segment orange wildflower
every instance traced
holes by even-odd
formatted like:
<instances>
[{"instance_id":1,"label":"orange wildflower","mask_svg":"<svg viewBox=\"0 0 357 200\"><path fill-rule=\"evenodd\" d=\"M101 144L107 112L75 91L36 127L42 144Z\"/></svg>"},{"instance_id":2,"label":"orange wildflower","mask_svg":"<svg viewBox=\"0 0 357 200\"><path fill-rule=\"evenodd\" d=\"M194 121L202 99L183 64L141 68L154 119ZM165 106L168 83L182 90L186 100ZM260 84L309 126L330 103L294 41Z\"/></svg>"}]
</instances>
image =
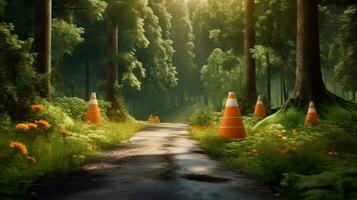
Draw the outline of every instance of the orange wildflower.
<instances>
[{"instance_id":1,"label":"orange wildflower","mask_svg":"<svg viewBox=\"0 0 357 200\"><path fill-rule=\"evenodd\" d=\"M330 157L335 157L339 154L335 151L333 150L331 151L329 151L328 154Z\"/></svg>"},{"instance_id":2,"label":"orange wildflower","mask_svg":"<svg viewBox=\"0 0 357 200\"><path fill-rule=\"evenodd\" d=\"M38 127L39 126L35 123L28 123L26 124L29 128L30 129L37 129Z\"/></svg>"},{"instance_id":3,"label":"orange wildflower","mask_svg":"<svg viewBox=\"0 0 357 200\"><path fill-rule=\"evenodd\" d=\"M23 144L23 143L15 141L11 141L9 145L11 146L9 147L11 147L18 150L23 154L27 154L28 152L26 145Z\"/></svg>"},{"instance_id":4,"label":"orange wildflower","mask_svg":"<svg viewBox=\"0 0 357 200\"><path fill-rule=\"evenodd\" d=\"M37 159L31 156L28 156L27 158L29 163L32 164L37 162Z\"/></svg>"},{"instance_id":5,"label":"orange wildflower","mask_svg":"<svg viewBox=\"0 0 357 200\"><path fill-rule=\"evenodd\" d=\"M21 123L17 124L15 128L18 130L28 130L29 128L29 126L25 123Z\"/></svg>"},{"instance_id":6,"label":"orange wildflower","mask_svg":"<svg viewBox=\"0 0 357 200\"><path fill-rule=\"evenodd\" d=\"M282 133L278 133L277 136L280 140L281 139L284 137Z\"/></svg>"},{"instance_id":7,"label":"orange wildflower","mask_svg":"<svg viewBox=\"0 0 357 200\"><path fill-rule=\"evenodd\" d=\"M248 155L251 156L257 156L258 154L258 150L256 149L252 149L249 153L248 151Z\"/></svg>"},{"instance_id":8,"label":"orange wildflower","mask_svg":"<svg viewBox=\"0 0 357 200\"><path fill-rule=\"evenodd\" d=\"M60 135L61 133L63 137L66 137L71 135L70 132L64 129L60 129Z\"/></svg>"},{"instance_id":9,"label":"orange wildflower","mask_svg":"<svg viewBox=\"0 0 357 200\"><path fill-rule=\"evenodd\" d=\"M46 128L50 128L51 126L51 124L45 120L36 120L35 123Z\"/></svg>"},{"instance_id":10,"label":"orange wildflower","mask_svg":"<svg viewBox=\"0 0 357 200\"><path fill-rule=\"evenodd\" d=\"M280 152L281 155L287 155L288 154L296 151L296 147L288 145L286 145Z\"/></svg>"},{"instance_id":11,"label":"orange wildflower","mask_svg":"<svg viewBox=\"0 0 357 200\"><path fill-rule=\"evenodd\" d=\"M46 109L44 106L40 105L31 105L31 109L35 111L42 111Z\"/></svg>"}]
</instances>

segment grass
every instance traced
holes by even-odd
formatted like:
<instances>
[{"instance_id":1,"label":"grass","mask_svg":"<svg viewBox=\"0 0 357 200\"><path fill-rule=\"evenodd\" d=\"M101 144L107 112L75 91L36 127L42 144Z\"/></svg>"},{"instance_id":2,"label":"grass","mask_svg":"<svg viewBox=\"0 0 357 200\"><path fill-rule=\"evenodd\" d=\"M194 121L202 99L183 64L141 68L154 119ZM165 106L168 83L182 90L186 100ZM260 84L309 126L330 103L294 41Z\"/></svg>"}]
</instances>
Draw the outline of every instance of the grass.
<instances>
[{"instance_id":1,"label":"grass","mask_svg":"<svg viewBox=\"0 0 357 200\"><path fill-rule=\"evenodd\" d=\"M117 146L124 140L128 139L136 132L146 127L146 123L140 122L134 120L120 123L112 122L104 118L104 127L99 127L82 122L82 120L76 120L70 117L70 113L65 112L61 107L45 103L45 109L41 111L34 111L27 119L27 121L21 123L32 123L39 119L48 122L48 127L38 125L38 128L20 130L15 128L18 123L13 122L6 116L1 116L0 129L0 199L22 199L31 185L41 177L50 174L61 174L79 168L87 158L98 155L103 150ZM23 144L28 152L22 152L20 148L10 146L11 141L16 141Z\"/></svg>"},{"instance_id":2,"label":"grass","mask_svg":"<svg viewBox=\"0 0 357 200\"><path fill-rule=\"evenodd\" d=\"M270 186L285 199L354 199L357 187L355 183L357 179L356 173L351 172L355 167L357 163L356 153L357 153L357 122L354 111L350 112L343 109L335 108L331 108L335 115L328 116L328 119L321 119L318 127L306 128L303 127L305 114L292 109L285 113L278 113L264 120L260 121L254 118L244 117L244 123L248 137L244 140L238 140L232 141L222 140L218 135L218 123L208 127L201 127L197 124L189 129L194 139L198 140L200 144L207 152L220 158L229 166L234 168L238 168L246 173L256 177ZM197 119L193 121L201 121Z\"/></svg>"}]
</instances>

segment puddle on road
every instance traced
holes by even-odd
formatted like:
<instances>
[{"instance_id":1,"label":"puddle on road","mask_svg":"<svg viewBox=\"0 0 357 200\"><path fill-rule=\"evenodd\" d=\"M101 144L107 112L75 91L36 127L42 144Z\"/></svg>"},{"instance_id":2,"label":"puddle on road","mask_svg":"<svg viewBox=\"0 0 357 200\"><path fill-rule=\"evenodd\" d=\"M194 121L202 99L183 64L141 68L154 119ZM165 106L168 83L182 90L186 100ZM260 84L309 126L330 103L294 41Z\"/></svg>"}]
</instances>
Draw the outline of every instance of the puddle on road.
<instances>
[{"instance_id":1,"label":"puddle on road","mask_svg":"<svg viewBox=\"0 0 357 200\"><path fill-rule=\"evenodd\" d=\"M207 175L199 174L184 174L180 176L185 179L190 180L203 182L216 183L220 183L227 182L231 181L231 179L220 177L216 177Z\"/></svg>"}]
</instances>

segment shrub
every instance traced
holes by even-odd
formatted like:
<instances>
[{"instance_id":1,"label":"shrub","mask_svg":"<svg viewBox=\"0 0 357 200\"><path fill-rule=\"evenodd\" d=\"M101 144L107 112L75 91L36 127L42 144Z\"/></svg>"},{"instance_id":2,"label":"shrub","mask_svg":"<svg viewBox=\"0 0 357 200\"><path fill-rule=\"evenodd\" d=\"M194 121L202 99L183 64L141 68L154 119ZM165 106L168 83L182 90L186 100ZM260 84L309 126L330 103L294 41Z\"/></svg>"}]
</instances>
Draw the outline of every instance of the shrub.
<instances>
[{"instance_id":1,"label":"shrub","mask_svg":"<svg viewBox=\"0 0 357 200\"><path fill-rule=\"evenodd\" d=\"M0 113L5 113L13 119L25 119L29 107L33 102L38 91L39 77L34 71L33 66L35 55L31 50L32 46L32 40L23 41L18 39L17 35L14 34L14 26L10 24L0 23L0 81Z\"/></svg>"},{"instance_id":2,"label":"shrub","mask_svg":"<svg viewBox=\"0 0 357 200\"><path fill-rule=\"evenodd\" d=\"M82 99L74 97L63 97L61 98L57 98L55 101L54 105L59 107L63 110L72 118L76 120L82 120L84 117L86 113L88 105L89 104Z\"/></svg>"},{"instance_id":3,"label":"shrub","mask_svg":"<svg viewBox=\"0 0 357 200\"><path fill-rule=\"evenodd\" d=\"M189 121L190 126L192 126L207 127L212 126L218 123L220 119L221 113L212 111L211 109L206 109L208 110L201 110L194 113L190 116Z\"/></svg>"}]
</instances>

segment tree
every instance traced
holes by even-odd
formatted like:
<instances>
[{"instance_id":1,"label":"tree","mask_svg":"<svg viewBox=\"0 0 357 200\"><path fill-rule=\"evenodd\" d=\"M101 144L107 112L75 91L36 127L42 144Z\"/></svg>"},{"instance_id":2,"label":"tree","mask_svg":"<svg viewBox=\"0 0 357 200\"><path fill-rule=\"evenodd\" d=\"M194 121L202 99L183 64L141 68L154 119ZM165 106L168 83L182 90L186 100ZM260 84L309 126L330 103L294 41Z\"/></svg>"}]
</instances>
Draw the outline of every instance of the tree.
<instances>
[{"instance_id":1,"label":"tree","mask_svg":"<svg viewBox=\"0 0 357 200\"><path fill-rule=\"evenodd\" d=\"M10 24L0 23L0 39L1 43L0 48L0 93L2 94L0 97L0 113L9 115L14 120L23 120L27 115L29 106L33 103L36 96L38 94L36 88L38 85L37 75L34 69L35 53L31 52L32 39L29 39L25 41L17 39L19 38L14 33L14 26Z\"/></svg>"},{"instance_id":2,"label":"tree","mask_svg":"<svg viewBox=\"0 0 357 200\"><path fill-rule=\"evenodd\" d=\"M213 50L212 54L210 56L207 60L208 64L203 66L200 72L201 74L201 80L207 93L209 98L217 111L221 111L222 107L223 100L226 96L228 91L233 91L238 92L239 84L237 80L241 75L241 67L239 66L241 63L239 59L235 55L232 50L225 52L218 48Z\"/></svg>"},{"instance_id":3,"label":"tree","mask_svg":"<svg viewBox=\"0 0 357 200\"><path fill-rule=\"evenodd\" d=\"M149 42L145 36L145 33L143 19L145 11L148 2L144 0L137 1L137 0L124 1L118 0L108 0L108 6L106 12L107 16L106 16L108 36L108 68L107 95L107 99L112 105L110 112L111 117L120 120L125 120L128 116L127 112L123 104L119 89L119 77L121 77L121 81L128 86L140 90L141 84L137 76L145 77L145 71L140 61L138 61L135 54L138 48L146 48L149 44ZM118 62L122 63L123 67L121 68L118 67ZM119 73L119 69L123 69L123 73ZM120 38L124 38L127 40L120 40Z\"/></svg>"},{"instance_id":4,"label":"tree","mask_svg":"<svg viewBox=\"0 0 357 200\"><path fill-rule=\"evenodd\" d=\"M168 3L168 9L169 13L173 16L172 21L172 30L173 46L175 50L173 57L173 64L177 67L178 79L177 93L179 98L178 99L178 103L182 105L184 102L186 96L192 94L192 90L194 87L190 84L195 77L193 75L195 71L195 66L193 60L195 56L194 53L194 49L195 47L193 43L194 39L192 26L186 1L182 0L170 0Z\"/></svg>"},{"instance_id":5,"label":"tree","mask_svg":"<svg viewBox=\"0 0 357 200\"><path fill-rule=\"evenodd\" d=\"M40 89L40 96L49 100L51 100L51 41L51 32L52 10L52 0L35 0L35 22L36 20L35 29L35 48L38 54L37 57L37 65L36 63L38 73L43 74L43 83Z\"/></svg>"},{"instance_id":6,"label":"tree","mask_svg":"<svg viewBox=\"0 0 357 200\"><path fill-rule=\"evenodd\" d=\"M307 106L309 101L313 101L321 112L323 104L347 104L343 100L334 95L326 89L323 81L320 62L319 28L318 15L318 0L297 0L297 55L296 78L295 85L292 96L289 99L285 104L284 107L286 109L292 106L301 109Z\"/></svg>"},{"instance_id":7,"label":"tree","mask_svg":"<svg viewBox=\"0 0 357 200\"><path fill-rule=\"evenodd\" d=\"M341 17L341 29L338 35L334 44L335 49L332 54L336 53L336 55L339 59L337 64L335 67L335 74L338 81L346 91L351 91L353 95L353 99L356 100L357 82L355 81L357 78L357 37L356 35L357 27L356 23L354 23L357 19L357 6L349 6L344 12Z\"/></svg>"},{"instance_id":8,"label":"tree","mask_svg":"<svg viewBox=\"0 0 357 200\"><path fill-rule=\"evenodd\" d=\"M245 77L244 88L241 108L243 113L247 113L253 111L254 104L251 102L255 102L257 96L256 91L256 79L255 60L253 57L252 49L254 48L255 42L255 21L254 16L255 4L254 0L245 0L245 41L244 50L245 60Z\"/></svg>"}]
</instances>

